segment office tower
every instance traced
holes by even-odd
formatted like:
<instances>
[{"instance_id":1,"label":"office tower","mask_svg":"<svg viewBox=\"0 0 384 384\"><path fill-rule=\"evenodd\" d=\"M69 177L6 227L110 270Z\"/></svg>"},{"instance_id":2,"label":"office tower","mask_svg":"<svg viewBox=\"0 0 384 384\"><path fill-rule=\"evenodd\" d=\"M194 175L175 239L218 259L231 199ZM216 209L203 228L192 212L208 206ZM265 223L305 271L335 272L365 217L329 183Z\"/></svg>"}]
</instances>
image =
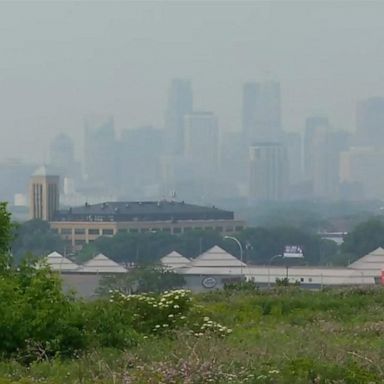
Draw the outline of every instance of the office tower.
<instances>
[{"instance_id":1,"label":"office tower","mask_svg":"<svg viewBox=\"0 0 384 384\"><path fill-rule=\"evenodd\" d=\"M207 178L211 179L217 175L218 161L218 128L216 116L211 112L196 112L185 115L185 129L185 142L184 146L185 150L185 157L192 165L195 171L195 175L199 178Z\"/></svg>"},{"instance_id":2,"label":"office tower","mask_svg":"<svg viewBox=\"0 0 384 384\"><path fill-rule=\"evenodd\" d=\"M270 81L266 82L248 82L244 84L243 89L242 127L244 136L248 145L258 142L280 142L282 134L281 117L281 105L280 86L279 82Z\"/></svg>"},{"instance_id":3,"label":"office tower","mask_svg":"<svg viewBox=\"0 0 384 384\"><path fill-rule=\"evenodd\" d=\"M115 136L114 122L112 117L102 118L87 119L85 122L85 137L84 141L85 151L85 177L87 184L90 188L102 190L114 190L118 185L119 176L118 159L119 148Z\"/></svg>"},{"instance_id":4,"label":"office tower","mask_svg":"<svg viewBox=\"0 0 384 384\"><path fill-rule=\"evenodd\" d=\"M369 199L384 199L384 178L381 177L382 171L382 166L384 162L384 150L371 147L354 147L342 152L340 156L340 180L346 192L345 196L346 198L350 197L360 199L364 198Z\"/></svg>"},{"instance_id":5,"label":"office tower","mask_svg":"<svg viewBox=\"0 0 384 384\"><path fill-rule=\"evenodd\" d=\"M51 141L50 146L49 159L50 157L50 165L55 168L62 169L66 169L74 164L74 146L73 141L70 137L62 133L58 135Z\"/></svg>"},{"instance_id":6,"label":"office tower","mask_svg":"<svg viewBox=\"0 0 384 384\"><path fill-rule=\"evenodd\" d=\"M59 134L51 141L49 151L50 167L53 168L56 174L61 176L62 180L65 178L69 178L77 182L81 181L81 166L79 162L75 161L74 152L74 144L72 139L68 136L64 134Z\"/></svg>"},{"instance_id":7,"label":"office tower","mask_svg":"<svg viewBox=\"0 0 384 384\"><path fill-rule=\"evenodd\" d=\"M339 169L340 153L348 148L349 140L349 134L343 131L336 131L332 130L327 117L314 116L306 119L306 127L304 143L304 167L306 180L310 182L312 186L313 196L323 198L332 198L336 197L339 187Z\"/></svg>"},{"instance_id":8,"label":"office tower","mask_svg":"<svg viewBox=\"0 0 384 384\"><path fill-rule=\"evenodd\" d=\"M185 79L173 79L168 92L168 97L165 118L165 137L166 151L168 155L179 155L184 153L184 119L185 115L192 112L193 108L193 95L190 81Z\"/></svg>"},{"instance_id":9,"label":"office tower","mask_svg":"<svg viewBox=\"0 0 384 384\"><path fill-rule=\"evenodd\" d=\"M245 144L244 138L241 132L233 132L225 132L221 134L219 164L220 174L224 179L241 188L241 185L247 185L249 173L248 171L249 155L249 149Z\"/></svg>"},{"instance_id":10,"label":"office tower","mask_svg":"<svg viewBox=\"0 0 384 384\"><path fill-rule=\"evenodd\" d=\"M317 149L314 147L315 143L314 143L317 130L318 131L330 131L330 124L328 118L324 116L311 116L306 119L305 124L305 128L303 148L304 156L304 175L306 180L313 180L314 168L314 153L313 151Z\"/></svg>"},{"instance_id":11,"label":"office tower","mask_svg":"<svg viewBox=\"0 0 384 384\"><path fill-rule=\"evenodd\" d=\"M356 145L363 146L384 147L384 97L375 97L360 101L357 105L357 118Z\"/></svg>"},{"instance_id":12,"label":"office tower","mask_svg":"<svg viewBox=\"0 0 384 384\"><path fill-rule=\"evenodd\" d=\"M289 174L290 184L296 184L302 181L302 145L301 136L299 133L291 132L284 132L283 137L283 143L286 149L289 167Z\"/></svg>"},{"instance_id":13,"label":"office tower","mask_svg":"<svg viewBox=\"0 0 384 384\"><path fill-rule=\"evenodd\" d=\"M59 176L56 175L48 170L46 166L42 166L32 175L30 185L30 219L40 219L48 221L52 220L56 211L59 209Z\"/></svg>"},{"instance_id":14,"label":"office tower","mask_svg":"<svg viewBox=\"0 0 384 384\"><path fill-rule=\"evenodd\" d=\"M132 198L139 198L142 193L144 187L158 184L160 180L160 160L162 153L163 132L159 129L148 126L139 128L123 130L121 134L120 149L121 175L121 188L124 196Z\"/></svg>"},{"instance_id":15,"label":"office tower","mask_svg":"<svg viewBox=\"0 0 384 384\"><path fill-rule=\"evenodd\" d=\"M279 143L258 143L249 148L250 171L249 186L249 197L251 201L277 201L285 198L285 193L289 184L287 155L285 147Z\"/></svg>"}]
</instances>

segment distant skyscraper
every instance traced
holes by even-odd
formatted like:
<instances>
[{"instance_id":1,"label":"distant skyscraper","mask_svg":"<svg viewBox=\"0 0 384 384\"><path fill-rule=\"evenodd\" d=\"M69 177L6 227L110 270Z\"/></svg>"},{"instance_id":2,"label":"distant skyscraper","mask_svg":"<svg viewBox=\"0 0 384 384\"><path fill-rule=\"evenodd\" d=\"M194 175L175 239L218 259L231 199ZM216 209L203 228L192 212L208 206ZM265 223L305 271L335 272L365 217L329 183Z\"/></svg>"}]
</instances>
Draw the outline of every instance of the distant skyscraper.
<instances>
[{"instance_id":1,"label":"distant skyscraper","mask_svg":"<svg viewBox=\"0 0 384 384\"><path fill-rule=\"evenodd\" d=\"M124 195L133 198L139 198L142 193L142 189L146 186L158 184L160 180L160 173L161 169L160 160L162 153L163 132L150 126L133 129L127 129L122 131L121 136L120 150L121 180L121 185Z\"/></svg>"},{"instance_id":2,"label":"distant skyscraper","mask_svg":"<svg viewBox=\"0 0 384 384\"><path fill-rule=\"evenodd\" d=\"M244 138L241 132L237 131L233 131L229 132L223 132L221 136L220 145L220 173L224 179L236 186L238 188L243 184L243 190L248 181L248 175L249 151L247 146L245 145Z\"/></svg>"},{"instance_id":3,"label":"distant skyscraper","mask_svg":"<svg viewBox=\"0 0 384 384\"><path fill-rule=\"evenodd\" d=\"M59 209L59 177L50 172L45 166L41 166L32 176L30 186L30 219L40 219L48 221L52 220L55 212Z\"/></svg>"},{"instance_id":4,"label":"distant skyscraper","mask_svg":"<svg viewBox=\"0 0 384 384\"><path fill-rule=\"evenodd\" d=\"M296 184L302 181L302 149L301 134L294 132L285 132L283 136L283 140L282 141L287 151L288 162L289 166L289 178L291 184Z\"/></svg>"},{"instance_id":5,"label":"distant skyscraper","mask_svg":"<svg viewBox=\"0 0 384 384\"><path fill-rule=\"evenodd\" d=\"M261 83L251 82L244 83L243 92L242 128L244 136L248 144L252 145L253 143L266 141L271 142L280 142L282 134L281 117L281 103L280 86L279 82L270 81Z\"/></svg>"},{"instance_id":6,"label":"distant skyscraper","mask_svg":"<svg viewBox=\"0 0 384 384\"><path fill-rule=\"evenodd\" d=\"M358 198L377 199L384 199L384 178L381 177L384 160L384 150L371 147L353 147L341 153L340 158L340 179L344 186L349 192L346 197L348 198L351 193L354 198L356 188L361 192L358 196Z\"/></svg>"},{"instance_id":7,"label":"distant skyscraper","mask_svg":"<svg viewBox=\"0 0 384 384\"><path fill-rule=\"evenodd\" d=\"M84 141L85 151L85 175L88 185L93 188L106 189L114 189L117 185L119 176L118 157L119 148L115 137L114 122L112 117L93 121L89 118L85 123L85 137Z\"/></svg>"},{"instance_id":8,"label":"distant skyscraper","mask_svg":"<svg viewBox=\"0 0 384 384\"><path fill-rule=\"evenodd\" d=\"M357 123L356 140L358 145L378 147L384 147L384 97L373 97L359 102L357 106Z\"/></svg>"},{"instance_id":9,"label":"distant skyscraper","mask_svg":"<svg viewBox=\"0 0 384 384\"><path fill-rule=\"evenodd\" d=\"M306 127L304 145L305 161L304 163L306 180L311 182L314 196L324 198L332 198L336 197L339 189L339 173L340 153L348 148L349 134L342 131L335 131L331 129L328 119L324 117L311 117L306 120Z\"/></svg>"},{"instance_id":10,"label":"distant skyscraper","mask_svg":"<svg viewBox=\"0 0 384 384\"><path fill-rule=\"evenodd\" d=\"M197 176L200 177L211 178L216 176L218 164L218 128L216 116L211 112L196 112L185 115L185 129L185 142L184 146L186 159L190 161L194 168Z\"/></svg>"},{"instance_id":11,"label":"distant skyscraper","mask_svg":"<svg viewBox=\"0 0 384 384\"><path fill-rule=\"evenodd\" d=\"M61 168L66 168L74 162L74 146L73 141L68 135L61 133L52 140L50 144L50 165L54 167Z\"/></svg>"},{"instance_id":12,"label":"distant skyscraper","mask_svg":"<svg viewBox=\"0 0 384 384\"><path fill-rule=\"evenodd\" d=\"M316 151L316 147L314 149L316 132L320 130L326 131L330 131L330 124L328 118L324 116L311 116L306 119L305 126L304 142L303 146L304 152L304 171L305 177L308 181L313 179L314 171L314 151Z\"/></svg>"},{"instance_id":13,"label":"distant skyscraper","mask_svg":"<svg viewBox=\"0 0 384 384\"><path fill-rule=\"evenodd\" d=\"M167 154L172 155L176 155L183 154L184 148L184 119L185 115L192 112L193 108L193 97L191 84L189 80L183 79L173 79L168 92L168 98L165 119L165 141Z\"/></svg>"},{"instance_id":14,"label":"distant skyscraper","mask_svg":"<svg viewBox=\"0 0 384 384\"><path fill-rule=\"evenodd\" d=\"M278 143L260 143L251 146L249 150L250 162L249 196L251 201L276 201L284 199L286 190L289 182L288 172L287 155L284 146Z\"/></svg>"},{"instance_id":15,"label":"distant skyscraper","mask_svg":"<svg viewBox=\"0 0 384 384\"><path fill-rule=\"evenodd\" d=\"M49 156L50 160L49 165L55 169L56 174L60 175L64 181L64 177L69 177L73 179L80 179L81 175L81 169L80 164L75 161L74 154L74 145L73 141L70 137L65 134L60 134L51 141L50 146Z\"/></svg>"}]
</instances>

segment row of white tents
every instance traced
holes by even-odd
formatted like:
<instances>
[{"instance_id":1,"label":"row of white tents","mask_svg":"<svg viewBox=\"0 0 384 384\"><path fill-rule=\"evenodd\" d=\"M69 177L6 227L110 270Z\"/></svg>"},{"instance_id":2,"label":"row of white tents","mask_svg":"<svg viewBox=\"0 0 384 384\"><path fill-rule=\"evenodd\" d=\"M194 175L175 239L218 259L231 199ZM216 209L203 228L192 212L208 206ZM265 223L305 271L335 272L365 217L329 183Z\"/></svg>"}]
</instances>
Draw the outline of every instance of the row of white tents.
<instances>
[{"instance_id":1,"label":"row of white tents","mask_svg":"<svg viewBox=\"0 0 384 384\"><path fill-rule=\"evenodd\" d=\"M373 284L381 276L381 272L384 268L384 248L379 248L349 265L348 267L325 267L291 266L287 267L283 266L270 266L248 265L241 261L218 246L214 246L194 259L189 259L174 251L161 258L161 265L180 274L198 276L225 276L229 277L241 276L262 284L274 282L278 278L289 277L289 280L311 285L366 284ZM99 254L83 264L77 264L57 252L53 252L45 258L52 270L67 273L110 274L127 273L128 269L112 260L103 254Z\"/></svg>"},{"instance_id":2,"label":"row of white tents","mask_svg":"<svg viewBox=\"0 0 384 384\"><path fill-rule=\"evenodd\" d=\"M126 273L128 270L121 265L115 262L104 255L100 253L94 257L83 264L77 264L72 261L64 256L57 252L51 252L45 259L46 262L51 269L51 270L61 272L84 273Z\"/></svg>"}]
</instances>

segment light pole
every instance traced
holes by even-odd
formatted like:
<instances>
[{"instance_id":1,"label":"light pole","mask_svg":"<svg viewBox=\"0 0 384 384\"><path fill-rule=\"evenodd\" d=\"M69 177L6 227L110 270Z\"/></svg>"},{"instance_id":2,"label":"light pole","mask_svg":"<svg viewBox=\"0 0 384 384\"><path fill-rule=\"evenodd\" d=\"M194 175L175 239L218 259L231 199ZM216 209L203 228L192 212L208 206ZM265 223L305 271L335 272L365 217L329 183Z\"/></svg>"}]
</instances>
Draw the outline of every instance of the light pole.
<instances>
[{"instance_id":1,"label":"light pole","mask_svg":"<svg viewBox=\"0 0 384 384\"><path fill-rule=\"evenodd\" d=\"M230 236L224 236L224 239L229 239L235 241L239 247L240 251L241 269L241 277L243 277L243 248L241 243L236 237Z\"/></svg>"}]
</instances>

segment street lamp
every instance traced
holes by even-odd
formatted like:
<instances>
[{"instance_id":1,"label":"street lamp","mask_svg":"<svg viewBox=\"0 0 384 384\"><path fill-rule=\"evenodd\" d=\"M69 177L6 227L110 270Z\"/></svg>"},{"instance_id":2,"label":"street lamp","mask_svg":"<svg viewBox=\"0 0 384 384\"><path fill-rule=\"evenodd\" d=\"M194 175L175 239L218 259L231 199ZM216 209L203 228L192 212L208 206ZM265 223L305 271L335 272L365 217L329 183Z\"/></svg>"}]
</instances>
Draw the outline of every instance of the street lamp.
<instances>
[{"instance_id":1,"label":"street lamp","mask_svg":"<svg viewBox=\"0 0 384 384\"><path fill-rule=\"evenodd\" d=\"M272 263L274 259L279 258L284 256L279 254L278 255L274 255L269 261L268 266L268 287L270 287L270 268Z\"/></svg>"},{"instance_id":2,"label":"street lamp","mask_svg":"<svg viewBox=\"0 0 384 384\"><path fill-rule=\"evenodd\" d=\"M230 236L224 236L224 239L229 239L235 241L239 247L240 251L241 269L241 277L243 277L243 248L241 243L236 237Z\"/></svg>"},{"instance_id":3,"label":"street lamp","mask_svg":"<svg viewBox=\"0 0 384 384\"><path fill-rule=\"evenodd\" d=\"M269 260L268 269L268 286L270 286L270 267L274 259L280 257L284 259L297 258L301 259L304 257L302 252L301 247L295 247L295 249L290 251L288 250L286 253L285 249L282 255L275 255ZM288 283L288 277L288 271L289 267L287 263L286 268L286 277ZM292 248L294 247L289 247Z\"/></svg>"}]
</instances>

